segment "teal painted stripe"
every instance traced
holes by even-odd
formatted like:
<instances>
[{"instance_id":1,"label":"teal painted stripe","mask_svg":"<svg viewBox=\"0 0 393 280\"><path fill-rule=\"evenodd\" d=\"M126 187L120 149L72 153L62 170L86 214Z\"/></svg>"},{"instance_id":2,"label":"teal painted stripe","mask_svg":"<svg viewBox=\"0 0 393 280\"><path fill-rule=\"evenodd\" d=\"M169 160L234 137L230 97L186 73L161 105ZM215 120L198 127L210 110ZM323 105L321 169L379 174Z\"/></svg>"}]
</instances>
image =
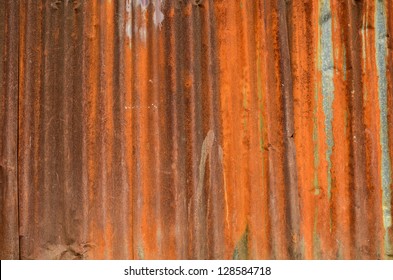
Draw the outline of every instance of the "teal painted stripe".
<instances>
[{"instance_id":1,"label":"teal painted stripe","mask_svg":"<svg viewBox=\"0 0 393 280\"><path fill-rule=\"evenodd\" d=\"M332 149L334 144L332 128L332 124L333 114L332 105L334 97L334 86L333 79L334 63L333 54L332 31L332 20L330 4L330 0L320 0L320 20L319 18L321 36L320 37L320 68L322 75L322 83L323 109L325 117L325 129L327 146L326 157L328 165L328 198L331 199L331 169L332 165L331 161Z\"/></svg>"},{"instance_id":2,"label":"teal painted stripe","mask_svg":"<svg viewBox=\"0 0 393 280\"><path fill-rule=\"evenodd\" d=\"M392 226L391 203L391 192L390 188L391 182L391 164L389 155L388 132L388 121L387 114L388 116L387 93L387 79L386 70L387 66L386 62L387 52L387 27L386 18L385 1L381 0L376 0L375 21L375 30L376 58L378 78L378 93L380 113L380 142L382 153L382 166L381 170L382 194L382 204L383 222L386 232ZM387 235L385 235L385 249L391 252L391 247L388 241Z\"/></svg>"}]
</instances>

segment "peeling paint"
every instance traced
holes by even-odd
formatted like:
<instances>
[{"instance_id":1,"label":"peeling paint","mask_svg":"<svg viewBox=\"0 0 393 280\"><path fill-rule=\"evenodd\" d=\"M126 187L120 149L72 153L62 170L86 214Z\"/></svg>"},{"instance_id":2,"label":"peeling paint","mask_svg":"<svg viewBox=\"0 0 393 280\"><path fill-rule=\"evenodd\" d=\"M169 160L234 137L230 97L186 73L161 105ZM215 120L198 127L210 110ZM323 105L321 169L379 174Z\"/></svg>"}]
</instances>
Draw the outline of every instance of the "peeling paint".
<instances>
[{"instance_id":1,"label":"peeling paint","mask_svg":"<svg viewBox=\"0 0 393 280\"><path fill-rule=\"evenodd\" d=\"M238 241L235 247L232 258L235 260L247 260L248 258L248 237L249 233L248 224L242 235Z\"/></svg>"},{"instance_id":2,"label":"peeling paint","mask_svg":"<svg viewBox=\"0 0 393 280\"><path fill-rule=\"evenodd\" d=\"M202 194L203 190L203 185L205 173L205 167L207 158L211 151L215 137L214 131L210 130L207 134L206 138L203 142L201 150L201 157L199 167L199 176L198 185L197 196L197 200L201 203Z\"/></svg>"},{"instance_id":3,"label":"peeling paint","mask_svg":"<svg viewBox=\"0 0 393 280\"><path fill-rule=\"evenodd\" d=\"M332 151L334 143L333 140L332 124L333 116L332 105L334 97L334 87L333 78L334 62L333 55L332 32L332 24L331 15L330 0L320 0L320 25L321 32L320 41L320 69L322 73L322 85L323 105L323 109L325 116L325 128L327 145L326 158L328 165L328 198L331 199L331 189L332 185L331 170L332 165L331 160Z\"/></svg>"},{"instance_id":4,"label":"peeling paint","mask_svg":"<svg viewBox=\"0 0 393 280\"><path fill-rule=\"evenodd\" d=\"M132 40L132 0L126 0L126 33L128 40L129 47L131 48Z\"/></svg>"},{"instance_id":5,"label":"peeling paint","mask_svg":"<svg viewBox=\"0 0 393 280\"><path fill-rule=\"evenodd\" d=\"M392 225L391 202L391 187L392 181L391 174L392 170L389 155L388 128L388 117L387 90L387 72L386 74L387 65L386 61L387 55L387 30L385 1L379 0L374 1L376 5L375 16L375 28L376 30L375 35L376 59L378 75L378 91L380 114L380 139L382 162L381 172L382 192L382 204L383 222L386 233ZM389 240L386 235L385 240L385 250L389 253L392 249Z\"/></svg>"},{"instance_id":6,"label":"peeling paint","mask_svg":"<svg viewBox=\"0 0 393 280\"><path fill-rule=\"evenodd\" d=\"M145 259L145 255L144 251L143 246L138 246L137 249L138 258L139 260L143 260Z\"/></svg>"},{"instance_id":7,"label":"peeling paint","mask_svg":"<svg viewBox=\"0 0 393 280\"><path fill-rule=\"evenodd\" d=\"M162 11L161 10L161 6L163 5L162 0L156 0L153 2L154 8L153 19L155 27L156 26L161 27L161 25L164 19L164 15Z\"/></svg>"},{"instance_id":8,"label":"peeling paint","mask_svg":"<svg viewBox=\"0 0 393 280\"><path fill-rule=\"evenodd\" d=\"M140 6L141 6L142 13L143 11L144 13L147 9L150 2L149 0L135 0L137 1L137 5Z\"/></svg>"},{"instance_id":9,"label":"peeling paint","mask_svg":"<svg viewBox=\"0 0 393 280\"><path fill-rule=\"evenodd\" d=\"M318 214L318 207L316 207L314 212L314 216L313 236L313 258L316 259L321 259L320 246L321 248L320 239L317 232Z\"/></svg>"},{"instance_id":10,"label":"peeling paint","mask_svg":"<svg viewBox=\"0 0 393 280\"><path fill-rule=\"evenodd\" d=\"M224 187L224 192L225 210L225 218L226 226L228 227L230 226L229 217L228 197L228 193L226 181L225 175L223 178L224 182L223 181ZM221 146L220 145L218 150L219 154L220 162L223 168L224 168L224 154L223 150Z\"/></svg>"},{"instance_id":11,"label":"peeling paint","mask_svg":"<svg viewBox=\"0 0 393 280\"><path fill-rule=\"evenodd\" d=\"M207 158L211 155L213 144L215 139L215 135L213 130L209 130L202 144L201 151L201 155L199 165L198 179L197 188L195 192L195 199L196 209L195 217L196 231L197 237L196 235L197 256L198 260L202 258L204 254L205 243L206 241L201 239L202 233L205 229L205 218L204 208L207 203L204 197L204 191L205 187L204 184Z\"/></svg>"},{"instance_id":12,"label":"peeling paint","mask_svg":"<svg viewBox=\"0 0 393 280\"><path fill-rule=\"evenodd\" d=\"M142 42L146 42L147 38L147 31L145 26L141 26L139 29L139 37Z\"/></svg>"}]
</instances>

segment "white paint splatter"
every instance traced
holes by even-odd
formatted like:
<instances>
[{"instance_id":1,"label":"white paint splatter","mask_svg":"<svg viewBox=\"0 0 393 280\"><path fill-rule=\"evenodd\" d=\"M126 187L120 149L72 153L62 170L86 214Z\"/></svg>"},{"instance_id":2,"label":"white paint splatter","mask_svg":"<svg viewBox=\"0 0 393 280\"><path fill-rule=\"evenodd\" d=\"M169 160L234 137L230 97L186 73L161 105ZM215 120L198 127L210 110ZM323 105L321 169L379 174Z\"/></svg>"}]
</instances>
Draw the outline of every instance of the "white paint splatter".
<instances>
[{"instance_id":1,"label":"white paint splatter","mask_svg":"<svg viewBox=\"0 0 393 280\"><path fill-rule=\"evenodd\" d=\"M154 8L153 18L154 24L157 28L157 26L161 27L161 23L162 23L164 19L164 15L160 9L161 9L162 1L160 0L156 0L153 2Z\"/></svg>"},{"instance_id":2,"label":"white paint splatter","mask_svg":"<svg viewBox=\"0 0 393 280\"><path fill-rule=\"evenodd\" d=\"M147 36L147 31L145 26L143 26L139 28L139 34L141 41L146 42Z\"/></svg>"},{"instance_id":3,"label":"white paint splatter","mask_svg":"<svg viewBox=\"0 0 393 280\"><path fill-rule=\"evenodd\" d=\"M127 22L126 28L126 32L127 36L129 39L130 41L131 39L132 33L131 22Z\"/></svg>"},{"instance_id":4,"label":"white paint splatter","mask_svg":"<svg viewBox=\"0 0 393 280\"><path fill-rule=\"evenodd\" d=\"M131 49L132 35L132 0L126 0L126 14L127 12L126 19L126 35L128 39L129 46Z\"/></svg>"},{"instance_id":5,"label":"white paint splatter","mask_svg":"<svg viewBox=\"0 0 393 280\"><path fill-rule=\"evenodd\" d=\"M140 4L142 12L145 12L147 9L150 2L149 0L137 0L137 5L139 6Z\"/></svg>"},{"instance_id":6,"label":"white paint splatter","mask_svg":"<svg viewBox=\"0 0 393 280\"><path fill-rule=\"evenodd\" d=\"M153 7L153 22L155 26L161 28L162 23L164 19L164 14L162 10L165 0L126 0L126 20L125 29L126 35L128 39L130 48L131 46L132 38L133 34L137 34L142 42L146 42L147 38L147 22L148 14L146 13L150 3L152 3ZM132 25L132 15L134 7L140 7L142 14L142 20L141 24Z\"/></svg>"},{"instance_id":7,"label":"white paint splatter","mask_svg":"<svg viewBox=\"0 0 393 280\"><path fill-rule=\"evenodd\" d=\"M132 0L126 0L126 9L127 13L131 12L132 6Z\"/></svg>"}]
</instances>

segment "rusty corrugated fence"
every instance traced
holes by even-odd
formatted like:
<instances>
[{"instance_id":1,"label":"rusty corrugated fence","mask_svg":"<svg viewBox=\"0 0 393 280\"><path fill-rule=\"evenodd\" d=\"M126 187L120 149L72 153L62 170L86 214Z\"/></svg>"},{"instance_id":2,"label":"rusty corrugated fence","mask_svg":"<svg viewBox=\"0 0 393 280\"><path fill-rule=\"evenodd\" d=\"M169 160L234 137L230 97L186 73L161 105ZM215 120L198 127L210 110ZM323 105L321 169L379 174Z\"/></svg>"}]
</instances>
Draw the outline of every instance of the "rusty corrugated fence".
<instances>
[{"instance_id":1,"label":"rusty corrugated fence","mask_svg":"<svg viewBox=\"0 0 393 280\"><path fill-rule=\"evenodd\" d=\"M35 0L0 0L0 257L6 259L387 259L393 258L392 196L393 124L393 0Z\"/></svg>"}]
</instances>

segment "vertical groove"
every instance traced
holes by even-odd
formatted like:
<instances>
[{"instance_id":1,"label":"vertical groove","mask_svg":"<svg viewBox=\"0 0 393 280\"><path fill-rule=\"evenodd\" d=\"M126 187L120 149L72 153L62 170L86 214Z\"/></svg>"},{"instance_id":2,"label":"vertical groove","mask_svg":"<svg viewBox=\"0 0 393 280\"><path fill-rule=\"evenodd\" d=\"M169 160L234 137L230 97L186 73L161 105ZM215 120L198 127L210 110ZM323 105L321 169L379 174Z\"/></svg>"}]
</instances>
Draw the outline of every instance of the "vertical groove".
<instances>
[{"instance_id":1,"label":"vertical groove","mask_svg":"<svg viewBox=\"0 0 393 280\"><path fill-rule=\"evenodd\" d=\"M362 258L361 250L367 246L366 224L363 223L363 219L366 215L366 207L364 198L366 195L366 172L364 146L365 142L364 135L363 96L361 74L361 58L362 54L361 49L362 44L358 35L358 31L361 27L360 11L363 5L359 2L348 4L349 20L350 27L349 30L350 61L350 66L352 70L350 77L352 82L350 86L351 98L351 115L352 121L351 125L353 157L353 184L354 204L352 208L354 212L354 223L352 227L354 231L355 248L355 258Z\"/></svg>"},{"instance_id":2,"label":"vertical groove","mask_svg":"<svg viewBox=\"0 0 393 280\"><path fill-rule=\"evenodd\" d=\"M346 13L347 3L334 0L331 2L332 20L332 35L334 54L334 62L335 68L333 80L335 89L334 93L335 97L332 104L334 116L333 118L332 129L334 141L334 148L332 152L332 198L334 205L334 213L333 211L334 222L333 226L337 234L337 251L336 258L341 259L351 259L352 236L351 231L351 178L349 162L350 162L350 147L351 139L349 139L350 133L349 101L350 95L348 75L350 71L347 66L349 60L348 53L350 50L348 43L348 19L340 15Z\"/></svg>"},{"instance_id":3,"label":"vertical groove","mask_svg":"<svg viewBox=\"0 0 393 280\"><path fill-rule=\"evenodd\" d=\"M18 147L17 143L18 139L18 79L19 65L18 61L19 25L18 13L19 1L2 1L0 4L0 15L1 19L0 28L0 40L3 44L0 48L0 133L0 186L1 190L0 197L0 259L16 259L20 258L19 221L18 160Z\"/></svg>"},{"instance_id":4,"label":"vertical groove","mask_svg":"<svg viewBox=\"0 0 393 280\"><path fill-rule=\"evenodd\" d=\"M284 119L284 133L285 159L285 170L286 176L285 180L286 190L286 194L287 212L288 240L294 244L289 244L290 258L299 258L301 254L299 246L299 242L300 234L298 225L300 220L299 213L298 188L297 184L296 163L296 149L294 145L294 129L293 92L293 86L291 72L291 67L287 21L288 16L287 14L285 1L281 0L279 3L279 30L283 33L280 33L280 70L281 89L283 97Z\"/></svg>"},{"instance_id":5,"label":"vertical groove","mask_svg":"<svg viewBox=\"0 0 393 280\"><path fill-rule=\"evenodd\" d=\"M387 77L387 107L392 109L393 103L393 71L388 69L393 69L393 7L393 1L386 1L387 21L387 69L386 73ZM392 147L393 139L393 127L392 129L393 121L393 112L389 109L387 114L388 120L388 138L389 147ZM390 227L390 230L385 233L387 236L388 240L392 245L393 241L393 227ZM385 259L393 259L393 250L389 251L391 252L385 251ZM393 162L393 149L389 149L390 162ZM391 196L390 206L393 210L393 196ZM391 194L393 191L393 185L391 185L390 188Z\"/></svg>"}]
</instances>

